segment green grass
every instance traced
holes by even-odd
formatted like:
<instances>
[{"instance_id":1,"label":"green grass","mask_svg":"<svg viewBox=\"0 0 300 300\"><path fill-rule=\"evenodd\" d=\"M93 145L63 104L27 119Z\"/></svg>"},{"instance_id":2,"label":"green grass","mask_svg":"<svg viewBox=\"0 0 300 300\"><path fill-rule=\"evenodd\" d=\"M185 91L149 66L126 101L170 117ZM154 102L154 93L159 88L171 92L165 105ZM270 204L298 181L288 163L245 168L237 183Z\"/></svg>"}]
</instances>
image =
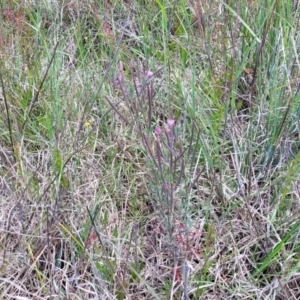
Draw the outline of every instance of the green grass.
<instances>
[{"instance_id":1,"label":"green grass","mask_svg":"<svg viewBox=\"0 0 300 300\"><path fill-rule=\"evenodd\" d=\"M297 1L270 0L236 1L137 0L129 1L44 1L40 2L4 1L0 6L0 85L0 214L0 299L276 299L295 299L299 297L299 219L300 215L299 148L299 10Z\"/></svg>"}]
</instances>

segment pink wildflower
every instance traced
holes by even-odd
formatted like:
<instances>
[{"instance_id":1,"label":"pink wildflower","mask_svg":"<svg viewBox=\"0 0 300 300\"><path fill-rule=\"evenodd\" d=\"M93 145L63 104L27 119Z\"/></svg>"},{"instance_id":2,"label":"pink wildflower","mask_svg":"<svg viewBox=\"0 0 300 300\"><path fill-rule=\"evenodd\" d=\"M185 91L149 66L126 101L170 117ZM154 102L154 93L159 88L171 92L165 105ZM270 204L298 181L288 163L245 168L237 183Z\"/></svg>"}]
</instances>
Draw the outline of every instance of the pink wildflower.
<instances>
[{"instance_id":1,"label":"pink wildflower","mask_svg":"<svg viewBox=\"0 0 300 300\"><path fill-rule=\"evenodd\" d=\"M148 70L146 74L147 78L151 78L153 76L153 72L149 70Z\"/></svg>"},{"instance_id":2,"label":"pink wildflower","mask_svg":"<svg viewBox=\"0 0 300 300\"><path fill-rule=\"evenodd\" d=\"M154 133L156 137L159 137L161 133L161 128L157 126L155 129L155 132Z\"/></svg>"},{"instance_id":3,"label":"pink wildflower","mask_svg":"<svg viewBox=\"0 0 300 300\"><path fill-rule=\"evenodd\" d=\"M169 127L172 128L175 124L175 120L171 119L168 119L167 122Z\"/></svg>"}]
</instances>

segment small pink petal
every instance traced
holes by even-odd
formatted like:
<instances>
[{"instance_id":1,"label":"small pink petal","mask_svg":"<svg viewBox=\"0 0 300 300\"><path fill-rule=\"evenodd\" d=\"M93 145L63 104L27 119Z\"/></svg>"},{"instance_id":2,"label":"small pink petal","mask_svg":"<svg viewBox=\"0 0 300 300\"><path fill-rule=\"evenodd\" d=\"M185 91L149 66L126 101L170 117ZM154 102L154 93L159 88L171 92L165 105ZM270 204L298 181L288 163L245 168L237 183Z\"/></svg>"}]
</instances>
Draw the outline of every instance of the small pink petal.
<instances>
[{"instance_id":1,"label":"small pink petal","mask_svg":"<svg viewBox=\"0 0 300 300\"><path fill-rule=\"evenodd\" d=\"M155 132L154 133L156 137L159 137L161 133L161 128L157 126L155 129Z\"/></svg>"},{"instance_id":2,"label":"small pink petal","mask_svg":"<svg viewBox=\"0 0 300 300\"><path fill-rule=\"evenodd\" d=\"M175 120L171 119L170 118L167 122L170 128L172 128L175 124Z\"/></svg>"},{"instance_id":3,"label":"small pink petal","mask_svg":"<svg viewBox=\"0 0 300 300\"><path fill-rule=\"evenodd\" d=\"M151 78L153 76L153 72L149 70L148 70L146 74L147 78Z\"/></svg>"}]
</instances>

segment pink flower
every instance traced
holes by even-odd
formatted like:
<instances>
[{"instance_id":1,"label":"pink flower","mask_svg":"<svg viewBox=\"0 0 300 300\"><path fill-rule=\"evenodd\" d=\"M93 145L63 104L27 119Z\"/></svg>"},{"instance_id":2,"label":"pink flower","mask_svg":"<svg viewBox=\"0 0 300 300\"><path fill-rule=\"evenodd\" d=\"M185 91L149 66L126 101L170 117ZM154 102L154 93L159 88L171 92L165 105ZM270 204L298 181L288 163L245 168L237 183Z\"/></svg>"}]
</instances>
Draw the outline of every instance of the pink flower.
<instances>
[{"instance_id":1,"label":"pink flower","mask_svg":"<svg viewBox=\"0 0 300 300\"><path fill-rule=\"evenodd\" d=\"M155 132L154 133L156 137L159 137L161 133L161 128L157 126L155 129Z\"/></svg>"},{"instance_id":2,"label":"pink flower","mask_svg":"<svg viewBox=\"0 0 300 300\"><path fill-rule=\"evenodd\" d=\"M146 74L147 78L151 78L153 76L153 72L149 70L148 70Z\"/></svg>"},{"instance_id":3,"label":"pink flower","mask_svg":"<svg viewBox=\"0 0 300 300\"><path fill-rule=\"evenodd\" d=\"M171 119L168 119L167 122L169 127L172 128L175 124L175 120Z\"/></svg>"}]
</instances>

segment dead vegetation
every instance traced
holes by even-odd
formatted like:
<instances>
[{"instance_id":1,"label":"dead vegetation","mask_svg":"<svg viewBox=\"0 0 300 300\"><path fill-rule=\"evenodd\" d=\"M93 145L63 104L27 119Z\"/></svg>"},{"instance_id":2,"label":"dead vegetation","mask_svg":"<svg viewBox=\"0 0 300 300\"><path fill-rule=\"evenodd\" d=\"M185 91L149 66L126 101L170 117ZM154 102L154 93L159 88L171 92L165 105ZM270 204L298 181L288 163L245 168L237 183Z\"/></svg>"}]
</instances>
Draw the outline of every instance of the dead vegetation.
<instances>
[{"instance_id":1,"label":"dead vegetation","mask_svg":"<svg viewBox=\"0 0 300 300\"><path fill-rule=\"evenodd\" d=\"M299 157L298 35L298 6L277 1L267 4L263 1L226 1L222 4L208 1L103 1L60 2L5 1L1 5L0 42L1 72L0 117L0 299L295 299L299 298Z\"/></svg>"}]
</instances>

